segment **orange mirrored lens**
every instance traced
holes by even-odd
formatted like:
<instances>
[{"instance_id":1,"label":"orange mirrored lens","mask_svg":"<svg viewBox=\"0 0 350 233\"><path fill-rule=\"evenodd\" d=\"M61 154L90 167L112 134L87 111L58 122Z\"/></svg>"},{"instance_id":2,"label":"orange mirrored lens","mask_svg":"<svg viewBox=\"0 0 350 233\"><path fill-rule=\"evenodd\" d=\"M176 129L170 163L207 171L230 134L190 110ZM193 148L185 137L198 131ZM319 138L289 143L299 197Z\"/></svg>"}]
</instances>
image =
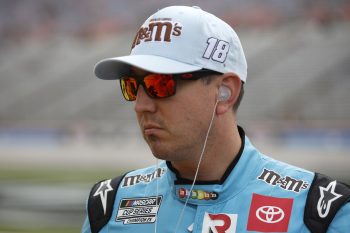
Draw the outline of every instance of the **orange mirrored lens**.
<instances>
[{"instance_id":1,"label":"orange mirrored lens","mask_svg":"<svg viewBox=\"0 0 350 233\"><path fill-rule=\"evenodd\" d=\"M120 80L122 92L126 100L131 101L136 100L137 90L137 83L135 79L133 78L125 78Z\"/></svg>"},{"instance_id":2,"label":"orange mirrored lens","mask_svg":"<svg viewBox=\"0 0 350 233\"><path fill-rule=\"evenodd\" d=\"M154 74L149 74L144 77L143 80L139 80L133 77L126 77L121 79L120 82L121 87L124 98L129 101L135 101L140 83L144 87L145 91L150 97L155 98L163 98L171 96L175 94L176 88L176 83L172 75Z\"/></svg>"},{"instance_id":3,"label":"orange mirrored lens","mask_svg":"<svg viewBox=\"0 0 350 233\"><path fill-rule=\"evenodd\" d=\"M153 74L146 76L144 79L144 83L146 87L147 91L148 94L152 97L158 98L162 98L171 96L175 94L175 82L172 76L172 75Z\"/></svg>"}]
</instances>

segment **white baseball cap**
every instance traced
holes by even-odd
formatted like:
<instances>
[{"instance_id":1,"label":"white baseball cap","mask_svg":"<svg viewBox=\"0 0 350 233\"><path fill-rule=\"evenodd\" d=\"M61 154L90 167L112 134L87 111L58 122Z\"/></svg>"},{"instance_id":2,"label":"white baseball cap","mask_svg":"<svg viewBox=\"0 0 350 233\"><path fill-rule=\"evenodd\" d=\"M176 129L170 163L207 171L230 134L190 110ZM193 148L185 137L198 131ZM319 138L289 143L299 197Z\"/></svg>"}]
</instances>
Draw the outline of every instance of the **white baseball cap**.
<instances>
[{"instance_id":1,"label":"white baseball cap","mask_svg":"<svg viewBox=\"0 0 350 233\"><path fill-rule=\"evenodd\" d=\"M198 7L178 6L171 6L159 10L145 21L137 33L133 42L130 55L103 59L96 64L94 70L95 74L98 78L108 80L119 79L125 74L129 72L130 65L153 73L168 74L173 74L193 72L203 69L208 69L222 73L233 72L239 76L242 81L246 82L247 70L247 64L243 49L239 39L235 31L226 23L212 14L202 10Z\"/></svg>"}]
</instances>

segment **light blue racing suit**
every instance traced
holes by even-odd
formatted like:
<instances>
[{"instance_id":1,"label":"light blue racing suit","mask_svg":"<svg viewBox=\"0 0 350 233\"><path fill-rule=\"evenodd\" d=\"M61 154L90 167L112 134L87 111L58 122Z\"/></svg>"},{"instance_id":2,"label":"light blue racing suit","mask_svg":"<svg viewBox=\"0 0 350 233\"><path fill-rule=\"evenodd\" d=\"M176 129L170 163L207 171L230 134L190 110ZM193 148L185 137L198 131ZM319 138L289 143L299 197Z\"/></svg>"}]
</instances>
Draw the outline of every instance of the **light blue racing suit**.
<instances>
[{"instance_id":1,"label":"light blue racing suit","mask_svg":"<svg viewBox=\"0 0 350 233\"><path fill-rule=\"evenodd\" d=\"M182 178L169 162L161 162L158 168L154 166L127 173L116 188L117 192L113 206L107 201L107 195L113 188L110 184L111 180L107 180L95 185L90 195L101 206L100 210L105 216L108 203L111 210L106 224L99 228L102 233L112 232L119 233L148 233L155 232L155 223L159 233L174 233L178 223L178 233L220 233L263 232L283 232L304 233L311 232L346 233L350 232L350 190L348 186L324 176L311 172L277 161L262 154L253 147L243 130L239 128L242 140L242 147L237 157L229 166L221 180L209 182L197 181L190 193L191 181ZM82 228L83 233L91 232L88 216ZM189 197L187 206L181 215L187 197ZM91 215L98 210L91 210Z\"/></svg>"}]
</instances>

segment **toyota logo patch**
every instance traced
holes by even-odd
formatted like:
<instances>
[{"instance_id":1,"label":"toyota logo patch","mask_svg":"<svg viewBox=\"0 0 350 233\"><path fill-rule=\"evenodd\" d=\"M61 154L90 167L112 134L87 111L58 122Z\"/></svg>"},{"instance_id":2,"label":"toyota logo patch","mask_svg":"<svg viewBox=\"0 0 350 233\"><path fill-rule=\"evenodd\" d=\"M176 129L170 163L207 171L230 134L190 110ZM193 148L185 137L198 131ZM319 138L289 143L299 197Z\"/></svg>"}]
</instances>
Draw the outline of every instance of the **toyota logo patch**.
<instances>
[{"instance_id":1,"label":"toyota logo patch","mask_svg":"<svg viewBox=\"0 0 350 233\"><path fill-rule=\"evenodd\" d=\"M261 221L267 223L277 223L283 220L284 216L285 216L284 212L281 208L274 206L263 206L259 208L258 208L256 212L256 217Z\"/></svg>"},{"instance_id":2,"label":"toyota logo patch","mask_svg":"<svg viewBox=\"0 0 350 233\"><path fill-rule=\"evenodd\" d=\"M247 229L248 231L271 232L287 232L291 214L293 203L293 198L281 198L256 194L254 193L252 197L248 221Z\"/></svg>"}]
</instances>

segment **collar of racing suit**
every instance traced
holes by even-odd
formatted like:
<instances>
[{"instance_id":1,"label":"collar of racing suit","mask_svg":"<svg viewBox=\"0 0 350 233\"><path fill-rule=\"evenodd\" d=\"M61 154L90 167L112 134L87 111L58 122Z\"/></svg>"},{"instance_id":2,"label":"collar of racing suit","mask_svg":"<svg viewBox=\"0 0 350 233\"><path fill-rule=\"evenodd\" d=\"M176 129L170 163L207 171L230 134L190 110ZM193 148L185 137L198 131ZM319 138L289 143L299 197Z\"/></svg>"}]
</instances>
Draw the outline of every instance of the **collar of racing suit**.
<instances>
[{"instance_id":1,"label":"collar of racing suit","mask_svg":"<svg viewBox=\"0 0 350 233\"><path fill-rule=\"evenodd\" d=\"M172 193L176 199L185 202L188 195L190 196L188 203L196 205L209 205L224 202L236 195L246 187L250 180L256 178L259 166L259 160L252 159L256 154L256 149L251 144L249 140L245 135L244 130L238 126L239 133L242 140L241 147L236 157L231 163L220 180L214 181L196 181L196 182L191 193L189 192L193 181L187 179L181 178L179 172L173 167L169 161L166 162L168 168L167 177L169 185L172 189Z\"/></svg>"}]
</instances>

